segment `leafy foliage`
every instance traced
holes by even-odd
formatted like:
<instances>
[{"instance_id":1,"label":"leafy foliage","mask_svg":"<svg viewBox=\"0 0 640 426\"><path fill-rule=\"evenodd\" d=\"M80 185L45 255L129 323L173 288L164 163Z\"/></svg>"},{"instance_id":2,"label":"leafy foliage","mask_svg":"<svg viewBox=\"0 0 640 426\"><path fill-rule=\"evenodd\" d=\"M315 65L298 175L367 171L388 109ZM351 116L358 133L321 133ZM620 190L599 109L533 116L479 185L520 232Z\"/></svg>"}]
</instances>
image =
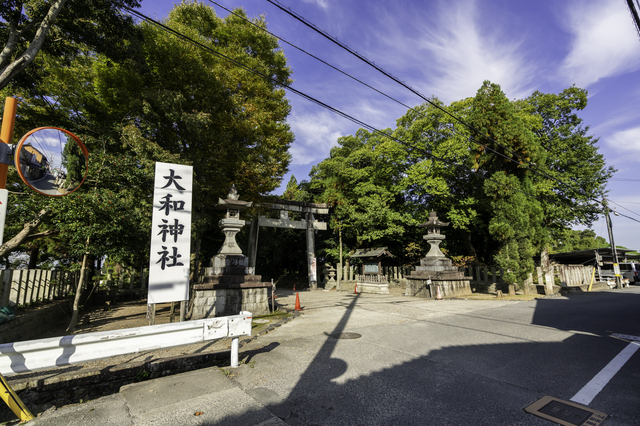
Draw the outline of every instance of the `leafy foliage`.
<instances>
[{"instance_id":1,"label":"leafy foliage","mask_svg":"<svg viewBox=\"0 0 640 426\"><path fill-rule=\"evenodd\" d=\"M391 139L361 129L355 135L341 138L329 157L312 169L310 187L322 192L315 199L334 205L331 223L334 232L341 228L348 248L385 245L394 246L405 262L415 262L419 249L419 234L414 225L425 219L430 210L435 210L442 219L450 222L444 247L449 255L466 262L471 258L477 263L492 264L505 269L507 281L521 283L533 269L535 255L546 252L546 246L574 224L590 225L597 217L598 209L593 206L593 199L601 197L613 169L607 167L591 135L575 113L586 106L586 91L573 87L557 95L536 93L524 100L510 101L497 84L485 81L475 97L455 102L446 107L437 99L408 111L398 122ZM442 106L471 126L466 126L437 107ZM334 237L328 246L337 247Z\"/></svg>"},{"instance_id":2,"label":"leafy foliage","mask_svg":"<svg viewBox=\"0 0 640 426\"><path fill-rule=\"evenodd\" d=\"M96 53L119 59L135 56L135 43L130 42L137 37L136 29L130 16L121 11L122 5L134 8L139 6L139 0L59 0L47 2L39 0L8 0L0 3L0 39L6 41L0 57L0 90L11 83L14 88L34 88L41 82L49 77L48 70L35 66L29 66L40 51L71 63L79 53L78 46L84 46Z\"/></svg>"},{"instance_id":3,"label":"leafy foliage","mask_svg":"<svg viewBox=\"0 0 640 426\"><path fill-rule=\"evenodd\" d=\"M321 202L328 203L333 209L331 217L331 225L333 229L341 228L346 246L351 249L360 248L366 244L379 243L390 246L396 246L401 250L401 237L416 223L408 212L403 210L404 200L398 183L403 152L400 146L392 139L360 129L355 136L342 137L338 141L339 146L332 148L330 157L312 168L310 185L312 190L322 192L317 198ZM329 252L332 257L337 258L337 247Z\"/></svg>"},{"instance_id":4,"label":"leafy foliage","mask_svg":"<svg viewBox=\"0 0 640 426\"><path fill-rule=\"evenodd\" d=\"M559 237L551 241L549 252L552 253L558 253L609 247L610 245L603 237L597 236L595 232L589 229L580 231L570 229L566 229L561 232Z\"/></svg>"},{"instance_id":5,"label":"leafy foliage","mask_svg":"<svg viewBox=\"0 0 640 426\"><path fill-rule=\"evenodd\" d=\"M39 229L53 230L56 234L27 243L39 245L41 256L53 255L77 262L87 251L94 257L108 256L112 260L134 266L147 262L154 166L156 161L193 165L195 177L194 200L194 226L196 237L205 241L203 256L211 255L222 239L215 227L219 213L214 208L219 196L225 196L231 182L239 187L245 199L255 200L277 187L291 160L287 150L294 137L285 121L290 109L283 90L264 78L250 74L149 24L143 23L120 33L119 47L126 48L128 55L113 55L93 43L83 43L70 36L63 48L73 50L73 56L59 56L44 48L36 58L38 68L48 78L15 79L3 94L16 94L20 102L15 134L21 134L34 127L53 125L69 129L80 137L89 148L89 176L81 189L68 198L47 199L31 194L16 176L10 176L10 225L5 235L8 239L22 229L22 225L43 208L47 213ZM212 48L263 72L281 83L288 81L290 72L276 39L233 15L223 20L202 3L184 2L175 7L165 24ZM263 28L267 24L259 17L252 21Z\"/></svg>"}]
</instances>

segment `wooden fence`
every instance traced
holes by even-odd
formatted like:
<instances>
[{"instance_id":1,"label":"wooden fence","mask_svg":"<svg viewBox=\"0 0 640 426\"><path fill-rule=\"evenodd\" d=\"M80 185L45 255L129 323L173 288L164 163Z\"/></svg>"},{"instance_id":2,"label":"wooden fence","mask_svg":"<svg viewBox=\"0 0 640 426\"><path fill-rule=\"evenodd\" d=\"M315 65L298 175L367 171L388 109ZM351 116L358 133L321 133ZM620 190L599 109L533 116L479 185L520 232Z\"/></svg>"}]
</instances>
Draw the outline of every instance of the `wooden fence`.
<instances>
[{"instance_id":1,"label":"wooden fence","mask_svg":"<svg viewBox=\"0 0 640 426\"><path fill-rule=\"evenodd\" d=\"M568 287L589 285L593 276L594 266L572 265L557 265L557 274L563 287Z\"/></svg>"},{"instance_id":2,"label":"wooden fence","mask_svg":"<svg viewBox=\"0 0 640 426\"><path fill-rule=\"evenodd\" d=\"M2 283L2 289L0 305L7 306L10 304L25 305L40 301L46 301L64 297L76 290L80 272L56 271L32 269L34 270L14 270L6 269L0 271L0 279Z\"/></svg>"},{"instance_id":3,"label":"wooden fence","mask_svg":"<svg viewBox=\"0 0 640 426\"><path fill-rule=\"evenodd\" d=\"M502 268L498 269L494 266L489 267L485 266L477 266L473 267L471 266L466 268L465 276L473 277L470 284L477 287L481 291L488 291L492 292L498 290L503 290L502 286L506 287L503 277L504 274Z\"/></svg>"},{"instance_id":4,"label":"wooden fence","mask_svg":"<svg viewBox=\"0 0 640 426\"><path fill-rule=\"evenodd\" d=\"M396 280L402 279L414 269L412 267L394 266L389 266L387 267L383 266L381 275L386 277L389 280L395 279ZM351 265L351 266L344 265L341 272L337 264L336 266L336 281L338 278L342 281L355 281L359 272L359 267Z\"/></svg>"},{"instance_id":5,"label":"wooden fence","mask_svg":"<svg viewBox=\"0 0 640 426\"><path fill-rule=\"evenodd\" d=\"M559 282L560 286L565 287L572 287L590 285L593 272L593 266L573 265L552 265L554 269L545 275L541 267L536 267L535 273L530 274L525 284L544 286L548 284L553 285ZM479 266L474 267L468 267L465 275L473 277L471 284L479 287L486 291L504 290L508 284L503 279L503 270L495 267Z\"/></svg>"}]
</instances>

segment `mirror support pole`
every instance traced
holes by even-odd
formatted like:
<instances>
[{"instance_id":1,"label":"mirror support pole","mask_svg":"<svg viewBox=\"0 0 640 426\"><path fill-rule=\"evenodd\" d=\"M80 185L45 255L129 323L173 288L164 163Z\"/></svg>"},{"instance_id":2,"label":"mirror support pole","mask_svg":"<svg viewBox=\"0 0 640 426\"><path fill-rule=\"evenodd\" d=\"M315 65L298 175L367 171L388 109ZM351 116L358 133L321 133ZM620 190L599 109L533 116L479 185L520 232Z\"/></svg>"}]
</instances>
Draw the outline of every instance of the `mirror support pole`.
<instances>
[{"instance_id":1,"label":"mirror support pole","mask_svg":"<svg viewBox=\"0 0 640 426\"><path fill-rule=\"evenodd\" d=\"M17 102L15 98L11 97L7 97L5 100L5 104L2 125L0 132L0 141L10 145L12 142L15 119L17 108ZM8 164L0 164L0 189L5 189L6 185L8 168Z\"/></svg>"}]
</instances>

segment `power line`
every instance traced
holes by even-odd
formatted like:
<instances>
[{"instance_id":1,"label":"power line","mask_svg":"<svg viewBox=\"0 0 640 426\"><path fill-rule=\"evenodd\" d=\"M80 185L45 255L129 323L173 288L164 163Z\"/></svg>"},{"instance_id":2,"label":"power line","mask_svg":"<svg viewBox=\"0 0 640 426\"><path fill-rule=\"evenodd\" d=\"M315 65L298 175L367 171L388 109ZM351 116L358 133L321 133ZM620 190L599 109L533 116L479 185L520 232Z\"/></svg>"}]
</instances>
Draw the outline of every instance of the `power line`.
<instances>
[{"instance_id":1,"label":"power line","mask_svg":"<svg viewBox=\"0 0 640 426\"><path fill-rule=\"evenodd\" d=\"M393 80L421 98L433 106L451 117L458 122L477 134L499 146L509 153L522 161L520 164L526 163L529 168L545 177L560 183L576 193L580 193L589 200L598 201L590 197L556 177L550 175L540 170L535 163L530 162L508 147L503 145L489 136L484 134L473 126L463 120L442 107L436 104L416 90L410 86L345 44L341 42L300 15L294 12L289 8L280 4L277 0L267 0L267 1L321 35L358 58L359 59Z\"/></svg>"},{"instance_id":2,"label":"power line","mask_svg":"<svg viewBox=\"0 0 640 426\"><path fill-rule=\"evenodd\" d=\"M278 82L273 78L240 62L175 30L145 15L126 6L121 7L139 17L178 37L223 59L252 73L260 76L307 100L333 112L373 132L389 138L396 141L405 146L405 142L370 125L333 107L282 82ZM461 169L467 173L474 175L483 179L491 181L532 198L540 200L537 196L530 194L519 189L510 187L482 174L455 163L451 163L429 152L422 152L433 160L439 161L447 165Z\"/></svg>"},{"instance_id":3,"label":"power line","mask_svg":"<svg viewBox=\"0 0 640 426\"><path fill-rule=\"evenodd\" d=\"M622 178L610 178L610 180L615 181L621 181L636 182L640 182L640 179Z\"/></svg>"},{"instance_id":4,"label":"power line","mask_svg":"<svg viewBox=\"0 0 640 426\"><path fill-rule=\"evenodd\" d=\"M292 47L346 76L406 108L417 113L423 117L428 119L435 123L438 122L434 119L429 117L421 111L404 103L374 87L366 83L346 72L316 56L310 53L296 45L278 36L248 19L236 13L213 0L207 0L211 3L216 5L231 14L241 19ZM521 164L519 162L508 156L476 140L470 133L468 137L471 141L496 154L504 158L517 164ZM454 127L453 132L457 134L458 132Z\"/></svg>"},{"instance_id":5,"label":"power line","mask_svg":"<svg viewBox=\"0 0 640 426\"><path fill-rule=\"evenodd\" d=\"M640 223L640 220L634 218L626 215L619 212L616 212L617 215L624 217L637 222Z\"/></svg>"},{"instance_id":6,"label":"power line","mask_svg":"<svg viewBox=\"0 0 640 426\"><path fill-rule=\"evenodd\" d=\"M640 2L637 0L627 0L627 4L634 23L639 36L640 36Z\"/></svg>"},{"instance_id":7,"label":"power line","mask_svg":"<svg viewBox=\"0 0 640 426\"><path fill-rule=\"evenodd\" d=\"M276 38L281 41L337 71L359 83L367 87L427 119L434 123L441 124L435 120L416 108L411 107L391 96L349 74L335 66L323 60L301 48L278 36L248 19L236 13L213 0L208 0L209 2L218 6L228 12ZM465 135L470 141L499 156L518 165L523 164L479 141L471 133ZM468 128L473 129L463 121L428 99L424 98L429 103L464 125ZM531 169L545 177L556 181L566 186L572 191L577 191L565 183L561 180L549 175L543 173L536 167ZM451 130L455 134L461 134L454 126ZM508 151L509 149L490 138L488 138ZM566 191L557 188L557 190L564 192L566 195ZM512 153L520 158L518 154L512 151Z\"/></svg>"},{"instance_id":8,"label":"power line","mask_svg":"<svg viewBox=\"0 0 640 426\"><path fill-rule=\"evenodd\" d=\"M354 117L294 88L284 82L280 82L269 76L219 52L214 49L199 42L139 12L125 6L121 7L125 9L144 20L149 22L187 42L207 51L221 58L254 74L258 75L287 90L307 100L333 112L352 122L373 132L391 139L401 144L406 146L406 142L382 131ZM424 155L449 166L451 166L482 179L491 181L510 190L521 193L530 198L542 201L540 197L502 183L475 171L456 163L451 163L444 159L436 156L432 153L420 150ZM561 199L558 201L573 208L582 209L588 206L572 205Z\"/></svg>"},{"instance_id":9,"label":"power line","mask_svg":"<svg viewBox=\"0 0 640 426\"><path fill-rule=\"evenodd\" d=\"M635 215L640 216L640 214L637 213L615 202L609 199L607 199L607 201L612 203L630 212Z\"/></svg>"},{"instance_id":10,"label":"power line","mask_svg":"<svg viewBox=\"0 0 640 426\"><path fill-rule=\"evenodd\" d=\"M616 201L617 203L628 204L640 204L640 202L636 202L622 201ZM610 200L610 199L608 200L612 202L614 202Z\"/></svg>"}]
</instances>

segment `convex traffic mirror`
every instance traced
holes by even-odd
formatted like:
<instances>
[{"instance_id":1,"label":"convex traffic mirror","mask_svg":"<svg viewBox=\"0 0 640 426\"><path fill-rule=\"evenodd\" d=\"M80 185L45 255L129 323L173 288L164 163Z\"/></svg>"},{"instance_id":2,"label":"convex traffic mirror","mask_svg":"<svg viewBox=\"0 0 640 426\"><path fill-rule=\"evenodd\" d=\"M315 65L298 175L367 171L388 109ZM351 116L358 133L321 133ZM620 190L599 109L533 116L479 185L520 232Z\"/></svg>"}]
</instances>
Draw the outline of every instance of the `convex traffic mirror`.
<instances>
[{"instance_id":1,"label":"convex traffic mirror","mask_svg":"<svg viewBox=\"0 0 640 426\"><path fill-rule=\"evenodd\" d=\"M30 131L22 137L15 150L15 164L18 172L23 181L30 187L41 194L49 196L62 196L70 194L81 186L88 174L88 150L78 137L69 131L54 127L41 127Z\"/></svg>"}]
</instances>

